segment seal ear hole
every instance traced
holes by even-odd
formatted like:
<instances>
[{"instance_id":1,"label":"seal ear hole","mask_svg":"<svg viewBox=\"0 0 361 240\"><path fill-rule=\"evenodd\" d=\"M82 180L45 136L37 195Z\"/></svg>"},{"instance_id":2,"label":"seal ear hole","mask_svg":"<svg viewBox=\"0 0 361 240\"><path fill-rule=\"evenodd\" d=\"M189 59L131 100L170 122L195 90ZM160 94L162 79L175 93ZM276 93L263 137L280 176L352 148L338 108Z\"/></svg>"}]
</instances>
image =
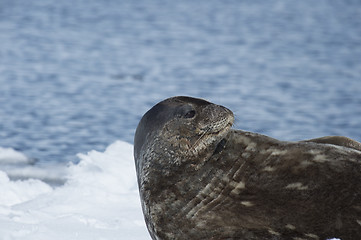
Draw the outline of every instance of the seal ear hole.
<instances>
[{"instance_id":1,"label":"seal ear hole","mask_svg":"<svg viewBox=\"0 0 361 240\"><path fill-rule=\"evenodd\" d=\"M194 117L196 113L195 110L192 110L188 111L188 112L184 114L184 118L193 118Z\"/></svg>"}]
</instances>

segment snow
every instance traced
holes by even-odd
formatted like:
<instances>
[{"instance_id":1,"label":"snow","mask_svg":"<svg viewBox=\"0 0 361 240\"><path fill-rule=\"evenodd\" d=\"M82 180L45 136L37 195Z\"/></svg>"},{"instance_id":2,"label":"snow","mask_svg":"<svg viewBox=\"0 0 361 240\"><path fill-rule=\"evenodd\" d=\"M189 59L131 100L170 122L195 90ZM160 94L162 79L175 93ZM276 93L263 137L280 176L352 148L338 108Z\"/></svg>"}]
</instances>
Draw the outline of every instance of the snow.
<instances>
[{"instance_id":1,"label":"snow","mask_svg":"<svg viewBox=\"0 0 361 240\"><path fill-rule=\"evenodd\" d=\"M59 173L64 172L66 181L64 185L55 187L39 179L10 180L6 172L0 170L0 183L2 191L0 197L0 237L5 240L18 239L36 240L91 239L97 240L126 239L143 240L150 239L142 215L137 187L134 163L132 152L132 145L121 141L117 141L109 146L104 152L91 151L87 154L77 154L81 161L77 164L70 164L64 169L58 171L48 166L49 173ZM0 161L8 163L25 163L29 161L23 154L11 149L0 148ZM54 164L54 168L59 167ZM38 175L36 170L34 175Z\"/></svg>"}]
</instances>

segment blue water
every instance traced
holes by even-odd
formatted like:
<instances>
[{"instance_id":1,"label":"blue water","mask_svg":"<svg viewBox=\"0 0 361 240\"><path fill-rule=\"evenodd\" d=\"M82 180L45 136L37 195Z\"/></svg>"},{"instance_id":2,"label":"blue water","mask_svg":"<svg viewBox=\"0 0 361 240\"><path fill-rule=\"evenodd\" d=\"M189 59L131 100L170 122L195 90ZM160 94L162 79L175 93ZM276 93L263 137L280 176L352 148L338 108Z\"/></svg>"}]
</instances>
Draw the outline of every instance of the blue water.
<instances>
[{"instance_id":1,"label":"blue water","mask_svg":"<svg viewBox=\"0 0 361 240\"><path fill-rule=\"evenodd\" d=\"M361 1L291 1L185 0L181 1L151 0L134 1L130 0L81 0L63 1L41 0L0 0L0 146L14 148L35 159L45 162L64 162L76 160L75 154L95 149L102 150L117 139L133 142L134 131L142 115L153 105L165 98L175 95L188 95L205 98L213 102L224 105L233 110L236 116L236 128L253 131L286 140L297 140L328 135L346 135L361 142Z\"/></svg>"}]
</instances>

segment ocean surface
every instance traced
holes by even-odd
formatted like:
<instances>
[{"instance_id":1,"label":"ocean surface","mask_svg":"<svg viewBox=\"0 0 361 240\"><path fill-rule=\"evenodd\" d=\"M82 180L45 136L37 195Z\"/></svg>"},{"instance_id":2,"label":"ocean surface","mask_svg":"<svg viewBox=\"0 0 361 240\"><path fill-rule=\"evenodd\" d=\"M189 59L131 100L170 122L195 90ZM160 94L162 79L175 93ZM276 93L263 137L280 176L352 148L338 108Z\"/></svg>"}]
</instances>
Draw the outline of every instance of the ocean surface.
<instances>
[{"instance_id":1,"label":"ocean surface","mask_svg":"<svg viewBox=\"0 0 361 240\"><path fill-rule=\"evenodd\" d=\"M133 1L129 0L80 0L64 1L42 0L0 0L0 147L13 149L32 159L33 164L63 164L77 161L76 154L93 150L104 151L105 147L117 140L133 143L133 134L142 115L157 102L175 95L186 95L204 98L230 108L236 115L235 128L257 132L285 140L298 140L329 135L345 135L361 142L361 1L298 1L278 0L274 1L252 0L184 0L180 1L148 0Z\"/></svg>"}]
</instances>

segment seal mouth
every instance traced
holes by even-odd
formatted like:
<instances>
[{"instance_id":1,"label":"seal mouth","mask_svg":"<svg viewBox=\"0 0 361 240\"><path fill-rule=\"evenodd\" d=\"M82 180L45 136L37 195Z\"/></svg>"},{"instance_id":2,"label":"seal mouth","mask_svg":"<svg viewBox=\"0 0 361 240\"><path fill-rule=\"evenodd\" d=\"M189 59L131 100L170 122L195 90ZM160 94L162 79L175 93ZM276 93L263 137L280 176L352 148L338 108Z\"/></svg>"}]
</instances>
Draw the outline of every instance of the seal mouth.
<instances>
[{"instance_id":1,"label":"seal mouth","mask_svg":"<svg viewBox=\"0 0 361 240\"><path fill-rule=\"evenodd\" d=\"M209 149L210 146L215 146L215 152L219 151L219 152L224 148L226 141L225 137L230 130L233 124L233 116L230 116L232 117L222 119L222 120L211 126L207 129L204 129L190 150L195 154L199 153L203 149Z\"/></svg>"},{"instance_id":2,"label":"seal mouth","mask_svg":"<svg viewBox=\"0 0 361 240\"><path fill-rule=\"evenodd\" d=\"M220 131L215 134L223 136L223 137L218 143L215 148L214 152L213 152L212 156L219 153L225 148L227 141L227 139L225 138L228 133L233 125L233 121L230 121L223 130Z\"/></svg>"}]
</instances>

